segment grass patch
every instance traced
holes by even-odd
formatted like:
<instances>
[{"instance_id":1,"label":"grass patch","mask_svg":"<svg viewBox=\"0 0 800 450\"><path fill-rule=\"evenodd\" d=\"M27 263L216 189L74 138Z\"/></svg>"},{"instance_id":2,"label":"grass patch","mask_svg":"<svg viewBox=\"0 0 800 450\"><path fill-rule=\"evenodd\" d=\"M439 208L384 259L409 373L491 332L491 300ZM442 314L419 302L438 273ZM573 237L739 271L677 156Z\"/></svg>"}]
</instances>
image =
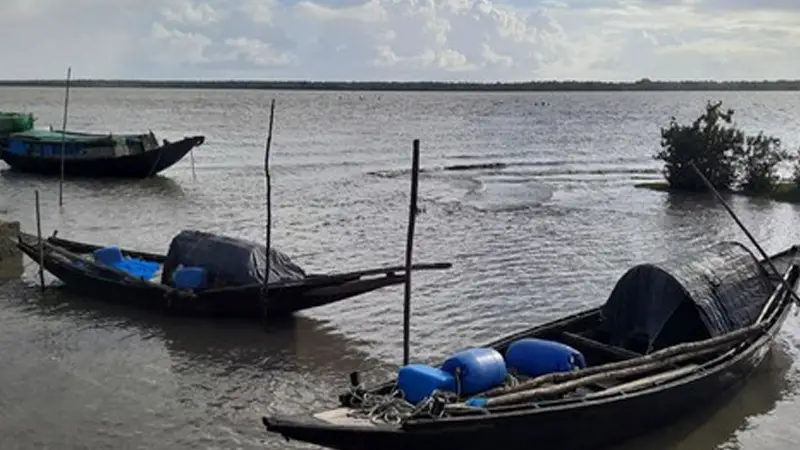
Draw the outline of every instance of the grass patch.
<instances>
[{"instance_id":1,"label":"grass patch","mask_svg":"<svg viewBox=\"0 0 800 450\"><path fill-rule=\"evenodd\" d=\"M782 182L777 185L773 192L755 193L734 190L730 193L750 197L765 198L780 202L793 203L800 203L800 187L791 182ZM634 185L636 188L640 188L663 192L682 192L671 188L667 182L647 182Z\"/></svg>"}]
</instances>

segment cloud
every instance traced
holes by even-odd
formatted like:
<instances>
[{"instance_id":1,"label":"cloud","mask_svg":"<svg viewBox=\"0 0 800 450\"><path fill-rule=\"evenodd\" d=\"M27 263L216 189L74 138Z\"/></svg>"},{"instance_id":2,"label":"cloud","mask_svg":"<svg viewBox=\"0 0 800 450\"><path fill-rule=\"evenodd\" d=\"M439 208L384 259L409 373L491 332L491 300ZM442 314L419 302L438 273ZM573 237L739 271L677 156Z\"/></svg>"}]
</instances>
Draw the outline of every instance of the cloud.
<instances>
[{"instance_id":1,"label":"cloud","mask_svg":"<svg viewBox=\"0 0 800 450\"><path fill-rule=\"evenodd\" d=\"M793 78L800 68L796 55L800 48L800 3L785 0L237 0L52 0L7 0L0 22L0 38L5 40L3 78L58 78L70 64L76 77L129 78L205 78L369 80L524 80L557 78L580 79L687 79Z\"/></svg>"}]
</instances>

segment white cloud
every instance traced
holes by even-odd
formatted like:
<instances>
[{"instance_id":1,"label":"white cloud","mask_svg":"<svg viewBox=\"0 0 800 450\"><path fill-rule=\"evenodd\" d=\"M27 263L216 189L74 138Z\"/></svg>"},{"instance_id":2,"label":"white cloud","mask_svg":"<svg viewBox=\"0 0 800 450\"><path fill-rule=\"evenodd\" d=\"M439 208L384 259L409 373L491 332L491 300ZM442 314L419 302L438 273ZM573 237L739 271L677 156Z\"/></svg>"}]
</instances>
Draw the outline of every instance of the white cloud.
<instances>
[{"instance_id":1,"label":"white cloud","mask_svg":"<svg viewBox=\"0 0 800 450\"><path fill-rule=\"evenodd\" d=\"M586 79L791 78L800 72L800 60L794 57L800 49L800 3L788 0L372 0L132 0L7 0L0 22L0 38L11 44L4 46L4 68L1 78L58 78L71 64L76 77L133 78L226 78L232 73L241 78L276 79L367 79L518 80L552 78Z\"/></svg>"},{"instance_id":2,"label":"white cloud","mask_svg":"<svg viewBox=\"0 0 800 450\"><path fill-rule=\"evenodd\" d=\"M151 38L160 51L153 52L153 56L157 62L164 64L196 64L208 62L209 60L205 53L206 50L212 43L211 39L199 33L185 32L175 29L168 29L160 23L153 23L151 31Z\"/></svg>"},{"instance_id":3,"label":"white cloud","mask_svg":"<svg viewBox=\"0 0 800 450\"><path fill-rule=\"evenodd\" d=\"M277 0L242 0L234 9L244 13L249 19L255 23L262 24L270 24L273 20L273 12L278 4Z\"/></svg>"},{"instance_id":4,"label":"white cloud","mask_svg":"<svg viewBox=\"0 0 800 450\"><path fill-rule=\"evenodd\" d=\"M232 39L226 39L225 43L231 50L231 55L235 57L243 57L246 62L258 67L263 67L284 66L290 64L293 58L291 54L284 52L277 52L270 44L254 39L242 37Z\"/></svg>"},{"instance_id":5,"label":"white cloud","mask_svg":"<svg viewBox=\"0 0 800 450\"><path fill-rule=\"evenodd\" d=\"M207 3L194 4L189 0L170 0L168 4L161 9L161 13L165 20L191 25L208 25L218 21L225 17L225 14L216 10Z\"/></svg>"}]
</instances>

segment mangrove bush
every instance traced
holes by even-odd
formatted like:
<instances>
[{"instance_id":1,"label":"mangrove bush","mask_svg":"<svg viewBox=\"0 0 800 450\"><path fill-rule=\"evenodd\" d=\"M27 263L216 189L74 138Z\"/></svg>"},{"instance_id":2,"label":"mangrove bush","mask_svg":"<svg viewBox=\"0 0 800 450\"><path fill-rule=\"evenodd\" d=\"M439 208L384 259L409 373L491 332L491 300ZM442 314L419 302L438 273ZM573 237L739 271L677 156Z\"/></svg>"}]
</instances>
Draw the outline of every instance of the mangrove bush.
<instances>
[{"instance_id":1,"label":"mangrove bush","mask_svg":"<svg viewBox=\"0 0 800 450\"><path fill-rule=\"evenodd\" d=\"M661 150L655 154L654 158L664 161L663 173L671 189L687 191L703 191L707 189L690 165L690 161L694 163L716 188L722 190L738 189L754 193L768 192L774 190L780 180L777 174L778 164L792 158L782 147L779 139L761 132L755 136L748 136L733 124L734 111L730 109L723 110L721 101L715 102L708 101L704 113L689 125L679 124L673 116L668 126L661 129ZM795 175L800 182L800 166Z\"/></svg>"}]
</instances>

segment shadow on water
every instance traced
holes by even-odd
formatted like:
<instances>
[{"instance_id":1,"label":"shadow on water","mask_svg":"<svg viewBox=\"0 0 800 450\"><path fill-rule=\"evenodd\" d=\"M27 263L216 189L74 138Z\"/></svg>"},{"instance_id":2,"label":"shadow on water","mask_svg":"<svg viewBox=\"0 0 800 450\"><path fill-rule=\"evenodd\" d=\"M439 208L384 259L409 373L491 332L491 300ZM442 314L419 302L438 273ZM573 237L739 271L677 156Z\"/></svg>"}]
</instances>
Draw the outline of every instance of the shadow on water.
<instances>
[{"instance_id":1,"label":"shadow on water","mask_svg":"<svg viewBox=\"0 0 800 450\"><path fill-rule=\"evenodd\" d=\"M171 356L198 367L214 365L230 369L240 366L269 370L304 372L323 371L345 375L354 370L381 369L382 363L354 349L359 342L336 333L327 322L298 315L264 325L257 322L248 322L185 317L170 317L152 311L142 310L83 297L65 290L60 286L48 286L43 297L38 288L16 282L4 289L3 297L17 297L26 313L45 318L70 318L93 323L99 328L133 329L147 340L156 340L162 343Z\"/></svg>"},{"instance_id":2,"label":"shadow on water","mask_svg":"<svg viewBox=\"0 0 800 450\"><path fill-rule=\"evenodd\" d=\"M747 427L749 420L753 417L769 413L793 386L787 375L792 365L792 356L787 343L779 339L772 345L772 350L741 390L722 404L708 409L657 432L616 447L610 450L636 450L640 449L665 450L709 450L718 448L731 441L737 432Z\"/></svg>"},{"instance_id":3,"label":"shadow on water","mask_svg":"<svg viewBox=\"0 0 800 450\"><path fill-rule=\"evenodd\" d=\"M357 341L338 334L325 322L298 315L265 328L258 324L222 322L162 316L154 313L111 305L48 287L43 296L34 284L18 280L0 289L0 320L7 334L0 337L0 346L9 356L0 375L4 383L0 389L0 436L13 430L20 442L34 442L38 448L111 448L123 438L138 448L265 448L285 448L275 436L266 435L258 418L270 412L297 412L324 406L336 400L335 394L347 386L349 371L365 371L365 381L386 376L386 365L354 349ZM48 384L29 393L21 386ZM7 407L7 405L48 405L40 408ZM188 441L201 441L199 445L183 446Z\"/></svg>"},{"instance_id":4,"label":"shadow on water","mask_svg":"<svg viewBox=\"0 0 800 450\"><path fill-rule=\"evenodd\" d=\"M119 197L120 193L127 192L126 196L135 197L141 196L156 197L167 197L184 196L184 191L178 182L162 175L157 175L152 177L143 179L115 178L90 179L86 178L65 178L65 187L69 186L69 190L75 190L89 195L102 197L107 196ZM8 169L1 169L0 176L3 182L14 183L16 188L20 191L25 191L25 188L57 192L59 183L59 177L27 173Z\"/></svg>"}]
</instances>

